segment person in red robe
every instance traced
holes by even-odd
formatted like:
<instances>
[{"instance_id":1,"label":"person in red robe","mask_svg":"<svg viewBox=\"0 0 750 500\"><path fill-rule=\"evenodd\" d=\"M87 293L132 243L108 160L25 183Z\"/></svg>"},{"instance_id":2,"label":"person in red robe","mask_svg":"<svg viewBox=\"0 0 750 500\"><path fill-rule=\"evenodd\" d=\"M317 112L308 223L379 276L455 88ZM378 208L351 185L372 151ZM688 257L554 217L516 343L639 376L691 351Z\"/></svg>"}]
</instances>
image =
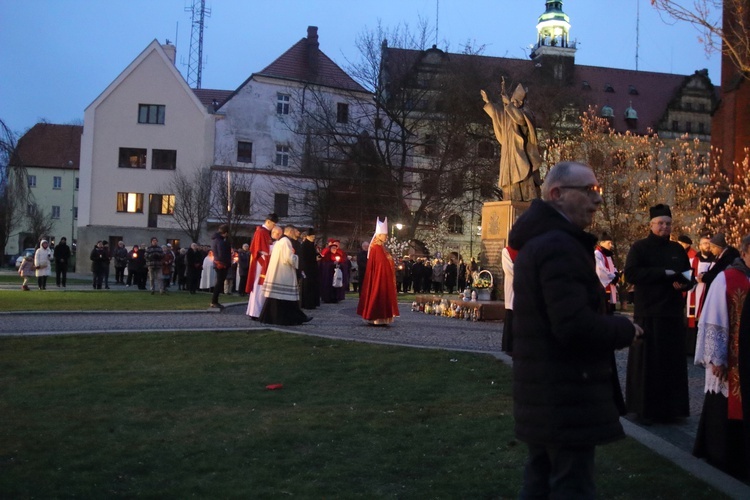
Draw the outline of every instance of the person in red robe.
<instances>
[{"instance_id":1,"label":"person in red robe","mask_svg":"<svg viewBox=\"0 0 750 500\"><path fill-rule=\"evenodd\" d=\"M350 263L345 252L340 249L340 241L331 237L328 241L327 247L321 251L321 258L319 262L320 291L321 299L324 303L337 303L345 299L345 294L348 289L349 279L349 269Z\"/></svg>"},{"instance_id":2,"label":"person in red robe","mask_svg":"<svg viewBox=\"0 0 750 500\"><path fill-rule=\"evenodd\" d=\"M361 286L357 312L367 323L374 325L388 325L393 323L395 317L399 316L394 260L384 245L388 237L387 218L382 222L377 219L376 230L368 249L367 272Z\"/></svg>"},{"instance_id":3,"label":"person in red robe","mask_svg":"<svg viewBox=\"0 0 750 500\"><path fill-rule=\"evenodd\" d=\"M249 296L249 300L246 314L256 320L259 316L265 299L262 289L270 258L271 232L278 221L278 217L274 212L267 216L263 225L257 227L252 240L249 251L249 265L245 291Z\"/></svg>"}]
</instances>

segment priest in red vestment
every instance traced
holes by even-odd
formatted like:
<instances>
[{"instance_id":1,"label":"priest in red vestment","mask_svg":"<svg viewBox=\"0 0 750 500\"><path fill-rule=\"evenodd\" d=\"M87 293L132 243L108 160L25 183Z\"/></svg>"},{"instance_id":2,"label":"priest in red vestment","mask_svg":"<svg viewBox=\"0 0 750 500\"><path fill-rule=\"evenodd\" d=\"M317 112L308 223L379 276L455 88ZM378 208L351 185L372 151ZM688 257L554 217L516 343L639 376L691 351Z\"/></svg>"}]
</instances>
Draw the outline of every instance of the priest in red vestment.
<instances>
[{"instance_id":1,"label":"priest in red vestment","mask_svg":"<svg viewBox=\"0 0 750 500\"><path fill-rule=\"evenodd\" d=\"M388 236L387 218L381 222L378 218L376 225L376 230L368 249L367 272L361 286L360 294L357 312L364 320L373 325L387 325L392 323L395 317L399 316L394 260L384 246Z\"/></svg>"},{"instance_id":2,"label":"priest in red vestment","mask_svg":"<svg viewBox=\"0 0 750 500\"><path fill-rule=\"evenodd\" d=\"M274 212L267 216L263 225L257 227L252 240L249 252L249 262L248 273L245 292L249 295L249 300L246 314L252 318L257 319L260 315L265 299L262 288L267 270L270 257L271 236L271 232L278 221L278 217Z\"/></svg>"}]
</instances>

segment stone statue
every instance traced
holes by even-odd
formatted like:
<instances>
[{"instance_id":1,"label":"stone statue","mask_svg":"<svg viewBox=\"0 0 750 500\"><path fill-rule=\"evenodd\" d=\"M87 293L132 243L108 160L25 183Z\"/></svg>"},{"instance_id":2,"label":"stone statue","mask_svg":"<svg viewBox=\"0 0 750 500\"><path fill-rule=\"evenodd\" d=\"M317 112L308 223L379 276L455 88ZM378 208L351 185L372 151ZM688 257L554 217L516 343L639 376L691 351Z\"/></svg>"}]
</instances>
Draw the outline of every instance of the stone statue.
<instances>
[{"instance_id":1,"label":"stone statue","mask_svg":"<svg viewBox=\"0 0 750 500\"><path fill-rule=\"evenodd\" d=\"M503 200L520 201L529 201L540 196L539 188L541 181L539 170L541 163L541 157L539 153L535 128L527 111L523 108L526 92L522 85L518 85L510 98L505 94L505 82L503 78L501 89L502 106L490 102L485 91L481 89L481 96L485 103L484 110L492 119L495 136L501 147L499 185L503 192Z\"/></svg>"}]
</instances>

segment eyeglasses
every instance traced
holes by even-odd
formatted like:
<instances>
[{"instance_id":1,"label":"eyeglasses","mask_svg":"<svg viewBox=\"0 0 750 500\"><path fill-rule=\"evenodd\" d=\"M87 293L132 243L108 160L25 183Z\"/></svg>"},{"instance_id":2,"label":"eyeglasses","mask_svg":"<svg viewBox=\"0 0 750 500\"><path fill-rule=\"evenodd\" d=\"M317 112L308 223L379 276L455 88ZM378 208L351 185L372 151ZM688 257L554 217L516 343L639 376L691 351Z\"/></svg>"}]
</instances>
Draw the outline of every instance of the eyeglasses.
<instances>
[{"instance_id":1,"label":"eyeglasses","mask_svg":"<svg viewBox=\"0 0 750 500\"><path fill-rule=\"evenodd\" d=\"M602 187L598 185L588 185L586 186L559 186L560 189L573 189L582 192L591 196L596 195L602 195L603 191Z\"/></svg>"}]
</instances>

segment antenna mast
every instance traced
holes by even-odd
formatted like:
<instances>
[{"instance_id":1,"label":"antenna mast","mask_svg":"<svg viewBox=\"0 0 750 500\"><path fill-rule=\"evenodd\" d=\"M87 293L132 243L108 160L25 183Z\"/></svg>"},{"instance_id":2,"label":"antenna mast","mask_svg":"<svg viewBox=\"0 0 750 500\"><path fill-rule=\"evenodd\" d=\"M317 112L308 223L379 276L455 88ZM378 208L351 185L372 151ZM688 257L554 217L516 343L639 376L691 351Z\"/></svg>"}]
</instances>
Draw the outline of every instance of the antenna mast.
<instances>
[{"instance_id":1,"label":"antenna mast","mask_svg":"<svg viewBox=\"0 0 750 500\"><path fill-rule=\"evenodd\" d=\"M201 88L203 61L203 34L205 26L205 18L211 16L211 8L207 9L205 5L205 0L192 0L192 6L184 8L186 12L191 12L191 30L190 47L188 60L187 79L187 83L194 88Z\"/></svg>"},{"instance_id":2,"label":"antenna mast","mask_svg":"<svg viewBox=\"0 0 750 500\"><path fill-rule=\"evenodd\" d=\"M639 67L639 44L640 22L640 0L636 0L637 6L637 11L636 34L636 43L635 66L635 70L638 71Z\"/></svg>"},{"instance_id":3,"label":"antenna mast","mask_svg":"<svg viewBox=\"0 0 750 500\"><path fill-rule=\"evenodd\" d=\"M439 27L439 0L436 0L436 26L435 33L436 31L435 45L437 46L439 42L438 43Z\"/></svg>"}]
</instances>

